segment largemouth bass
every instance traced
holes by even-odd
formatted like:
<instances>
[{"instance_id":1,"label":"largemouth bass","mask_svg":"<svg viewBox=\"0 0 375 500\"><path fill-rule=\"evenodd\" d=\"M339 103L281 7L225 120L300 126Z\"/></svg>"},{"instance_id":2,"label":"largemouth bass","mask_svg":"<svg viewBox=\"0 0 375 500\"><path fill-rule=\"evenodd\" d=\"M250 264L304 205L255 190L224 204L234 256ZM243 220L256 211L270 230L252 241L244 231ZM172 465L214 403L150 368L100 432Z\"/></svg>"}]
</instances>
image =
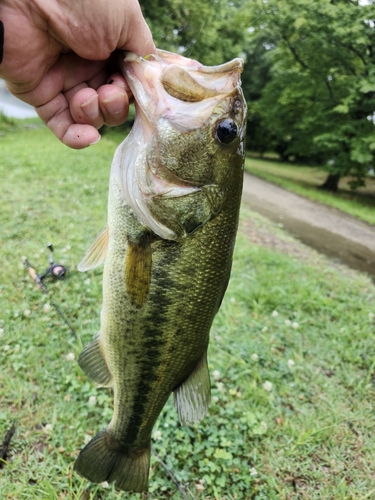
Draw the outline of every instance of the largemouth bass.
<instances>
[{"instance_id":1,"label":"largemouth bass","mask_svg":"<svg viewBox=\"0 0 375 500\"><path fill-rule=\"evenodd\" d=\"M207 360L210 327L221 303L229 279L242 190L246 107L240 84L243 61L239 59L214 67L205 67L196 61L159 50L157 55L144 59L126 52L123 71L135 98L136 118L131 132L115 153L110 176L108 211L108 224L88 251L78 268L82 271L96 267L105 260L100 332L79 356L79 364L88 377L101 386L112 387L114 394L114 415L108 426L94 437L79 454L74 470L94 483L113 482L118 489L137 492L147 491L150 459L151 433L156 420L172 391L181 424L189 424L201 420L207 412L210 400L210 383Z\"/></svg>"}]
</instances>

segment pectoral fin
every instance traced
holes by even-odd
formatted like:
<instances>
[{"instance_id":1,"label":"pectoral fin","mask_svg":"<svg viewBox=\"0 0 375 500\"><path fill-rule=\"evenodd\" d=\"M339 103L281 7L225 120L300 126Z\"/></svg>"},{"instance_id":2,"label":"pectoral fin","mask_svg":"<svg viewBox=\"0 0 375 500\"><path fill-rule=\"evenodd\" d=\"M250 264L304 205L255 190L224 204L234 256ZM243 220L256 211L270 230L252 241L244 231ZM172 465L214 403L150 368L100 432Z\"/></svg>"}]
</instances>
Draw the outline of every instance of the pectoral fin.
<instances>
[{"instance_id":1,"label":"pectoral fin","mask_svg":"<svg viewBox=\"0 0 375 500\"><path fill-rule=\"evenodd\" d=\"M151 279L152 251L151 248L150 236L147 232L134 241L129 238L126 259L125 278L126 286L126 290L132 304L141 307L146 299L149 290Z\"/></svg>"},{"instance_id":2,"label":"pectoral fin","mask_svg":"<svg viewBox=\"0 0 375 500\"><path fill-rule=\"evenodd\" d=\"M207 354L205 351L195 368L186 381L174 391L174 402L181 424L186 425L192 424L201 421L206 414L208 410L210 402L210 381L207 360Z\"/></svg>"},{"instance_id":3,"label":"pectoral fin","mask_svg":"<svg viewBox=\"0 0 375 500\"><path fill-rule=\"evenodd\" d=\"M89 248L84 257L78 266L78 270L82 272L95 268L104 262L106 256L108 245L109 238L108 234L108 230L107 225L99 234L93 243Z\"/></svg>"},{"instance_id":4,"label":"pectoral fin","mask_svg":"<svg viewBox=\"0 0 375 500\"><path fill-rule=\"evenodd\" d=\"M112 376L109 370L100 345L99 338L100 333L96 335L93 341L88 344L81 353L78 359L78 364L89 378L98 385L104 387L110 387L112 384Z\"/></svg>"}]
</instances>

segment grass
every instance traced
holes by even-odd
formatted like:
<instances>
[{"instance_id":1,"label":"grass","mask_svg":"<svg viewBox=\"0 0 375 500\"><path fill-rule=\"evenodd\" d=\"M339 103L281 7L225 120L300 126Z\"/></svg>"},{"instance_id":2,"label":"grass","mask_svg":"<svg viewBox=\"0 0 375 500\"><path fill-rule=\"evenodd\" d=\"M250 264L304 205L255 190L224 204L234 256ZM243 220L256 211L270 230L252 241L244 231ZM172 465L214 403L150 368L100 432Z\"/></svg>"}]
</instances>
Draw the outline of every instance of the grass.
<instances>
[{"instance_id":1,"label":"grass","mask_svg":"<svg viewBox=\"0 0 375 500\"><path fill-rule=\"evenodd\" d=\"M209 415L197 426L181 428L171 403L167 404L154 430L153 447L185 493L180 492L158 458L152 458L149 494L141 496L115 492L112 486L93 486L72 471L75 458L87 439L108 423L111 417L112 395L105 389L96 389L83 374L74 359L98 329L101 298L101 269L85 274L76 272L76 265L105 222L109 165L120 135L108 133L97 146L79 152L70 150L58 143L47 129L10 132L0 138L0 170L2 179L0 281L2 303L0 317L0 441L15 420L16 428L8 460L0 471L1 498L8 500L166 499L272 500L333 498L363 500L375 497L375 435L375 350L374 307L375 287L367 276L353 272L344 275L322 256L308 261L255 245L240 233L236 246L232 277L224 302L214 324L209 355L213 400ZM77 341L27 275L21 261L25 255L39 272L47 265L46 243L54 243L56 259L70 268L66 281L46 283L50 291L78 333ZM242 217L263 223L260 217L244 210Z\"/></svg>"},{"instance_id":2,"label":"grass","mask_svg":"<svg viewBox=\"0 0 375 500\"><path fill-rule=\"evenodd\" d=\"M298 166L280 162L248 157L246 161L245 167L248 172L265 179L293 192L317 202L325 204L338 209L371 224L375 225L375 179L370 177L366 180L366 187L353 192L349 187L350 178L345 178L340 181L339 190L337 193L331 193L317 189L322 185L327 175L327 172L317 167Z\"/></svg>"}]
</instances>

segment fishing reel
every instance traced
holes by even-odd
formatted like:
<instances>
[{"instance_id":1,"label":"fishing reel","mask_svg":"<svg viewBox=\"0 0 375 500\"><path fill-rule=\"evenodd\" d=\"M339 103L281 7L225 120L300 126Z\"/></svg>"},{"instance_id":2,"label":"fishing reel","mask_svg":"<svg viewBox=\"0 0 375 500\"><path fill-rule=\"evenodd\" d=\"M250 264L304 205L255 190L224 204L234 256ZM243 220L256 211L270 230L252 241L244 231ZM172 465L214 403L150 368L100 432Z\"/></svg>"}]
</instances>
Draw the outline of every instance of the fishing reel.
<instances>
[{"instance_id":1,"label":"fishing reel","mask_svg":"<svg viewBox=\"0 0 375 500\"><path fill-rule=\"evenodd\" d=\"M60 280L64 278L67 272L67 268L63 265L53 261L53 253L54 251L53 246L50 242L47 246L50 252L48 260L49 262L49 266L43 274L39 275L29 262L26 257L23 257L23 262L29 274L43 294L49 295L47 288L43 281L43 279L49 275L54 279ZM77 334L59 307L54 300L50 297L50 302L54 307L64 322L68 327L73 335L77 338Z\"/></svg>"},{"instance_id":2,"label":"fishing reel","mask_svg":"<svg viewBox=\"0 0 375 500\"><path fill-rule=\"evenodd\" d=\"M48 259L49 263L49 266L43 274L39 275L39 278L42 280L49 275L53 278L59 280L64 279L65 276L67 272L67 268L63 265L58 263L53 262L53 254L54 250L53 246L50 242L47 246L47 247L50 251Z\"/></svg>"},{"instance_id":3,"label":"fishing reel","mask_svg":"<svg viewBox=\"0 0 375 500\"><path fill-rule=\"evenodd\" d=\"M31 265L27 258L23 256L23 262L30 275L34 280L43 292L44 293L48 293L43 281L47 276L51 276L54 280L62 280L65 276L67 272L67 268L63 265L53 261L53 253L54 251L53 246L50 242L47 246L50 252L48 260L49 262L49 266L43 274L38 274L34 268Z\"/></svg>"}]
</instances>

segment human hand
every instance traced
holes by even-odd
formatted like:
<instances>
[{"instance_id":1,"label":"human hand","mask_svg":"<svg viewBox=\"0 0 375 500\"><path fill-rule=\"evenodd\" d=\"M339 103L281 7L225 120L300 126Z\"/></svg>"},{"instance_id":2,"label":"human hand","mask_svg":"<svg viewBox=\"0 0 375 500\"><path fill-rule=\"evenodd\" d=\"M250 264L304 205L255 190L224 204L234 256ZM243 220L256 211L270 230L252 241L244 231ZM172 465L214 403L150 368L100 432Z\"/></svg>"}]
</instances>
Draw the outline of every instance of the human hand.
<instances>
[{"instance_id":1,"label":"human hand","mask_svg":"<svg viewBox=\"0 0 375 500\"><path fill-rule=\"evenodd\" d=\"M0 76L6 81L9 91L21 100L34 106L39 116L62 142L70 147L79 149L95 143L101 138L98 130L104 123L113 126L123 123L127 117L131 93L124 78L116 70L115 49L128 50L141 55L156 53L149 29L143 17L137 0L84 0L1 0L0 5L0 18L4 25L4 54L0 69Z\"/></svg>"}]
</instances>

